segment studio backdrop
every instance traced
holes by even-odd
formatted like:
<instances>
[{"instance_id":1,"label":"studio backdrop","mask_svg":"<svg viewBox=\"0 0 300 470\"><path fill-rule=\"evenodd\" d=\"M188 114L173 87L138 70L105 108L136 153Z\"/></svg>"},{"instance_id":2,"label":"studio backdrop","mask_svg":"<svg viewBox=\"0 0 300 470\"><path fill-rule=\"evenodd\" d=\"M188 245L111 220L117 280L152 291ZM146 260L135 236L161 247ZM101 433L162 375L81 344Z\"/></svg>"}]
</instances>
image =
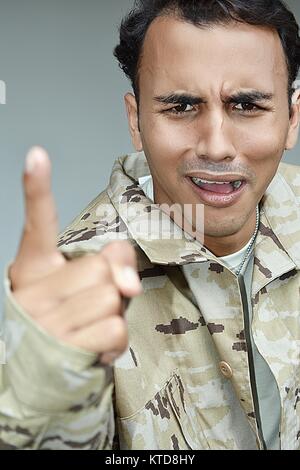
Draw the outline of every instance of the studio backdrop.
<instances>
[{"instance_id":1,"label":"studio backdrop","mask_svg":"<svg viewBox=\"0 0 300 470\"><path fill-rule=\"evenodd\" d=\"M118 41L118 28L121 18L134 5L132 0L0 0L0 155L1 161L0 180L0 270L2 274L6 264L14 258L20 237L24 218L21 178L25 154L33 144L43 145L49 152L53 163L53 189L58 207L60 228L65 227L82 208L106 186L115 157L134 151L130 141L123 96L127 91L131 91L130 83L123 74L113 56L113 49ZM284 156L285 161L300 165L299 143L297 148ZM300 23L300 1L290 0L286 4L291 7Z\"/></svg>"}]
</instances>

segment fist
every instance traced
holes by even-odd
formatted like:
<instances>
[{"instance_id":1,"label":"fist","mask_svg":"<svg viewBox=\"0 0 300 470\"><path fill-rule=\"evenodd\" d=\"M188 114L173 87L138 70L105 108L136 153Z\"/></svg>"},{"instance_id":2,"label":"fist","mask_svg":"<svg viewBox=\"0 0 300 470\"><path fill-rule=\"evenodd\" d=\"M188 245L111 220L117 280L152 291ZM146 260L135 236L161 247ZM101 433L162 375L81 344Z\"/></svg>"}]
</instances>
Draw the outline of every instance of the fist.
<instances>
[{"instance_id":1,"label":"fist","mask_svg":"<svg viewBox=\"0 0 300 470\"><path fill-rule=\"evenodd\" d=\"M136 259L134 250L128 242L115 242L108 245L98 254L89 255L69 261L65 259L57 248L58 225L56 208L51 189L51 165L47 153L42 148L34 147L27 156L23 180L26 213L23 233L17 255L9 271L13 295L18 303L36 323L56 338L70 345L99 354L102 364L110 363L126 349L128 340L126 321L124 317L124 298L131 298L141 293L142 289L136 269Z\"/></svg>"}]
</instances>

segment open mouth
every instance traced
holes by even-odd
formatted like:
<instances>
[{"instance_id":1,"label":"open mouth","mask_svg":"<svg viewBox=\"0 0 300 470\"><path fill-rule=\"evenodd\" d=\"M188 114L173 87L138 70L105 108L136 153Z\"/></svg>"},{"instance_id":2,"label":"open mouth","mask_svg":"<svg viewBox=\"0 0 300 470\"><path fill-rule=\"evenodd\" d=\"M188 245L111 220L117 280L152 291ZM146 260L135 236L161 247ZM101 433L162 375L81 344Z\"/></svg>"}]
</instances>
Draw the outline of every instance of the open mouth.
<instances>
[{"instance_id":1,"label":"open mouth","mask_svg":"<svg viewBox=\"0 0 300 470\"><path fill-rule=\"evenodd\" d=\"M219 182L209 181L198 178L194 177L196 178L190 178L193 184L202 189L209 192L226 195L230 194L237 191L245 184L245 180L239 180L228 182Z\"/></svg>"},{"instance_id":2,"label":"open mouth","mask_svg":"<svg viewBox=\"0 0 300 470\"><path fill-rule=\"evenodd\" d=\"M188 176L187 180L203 204L219 208L225 208L231 206L239 201L248 185L248 181L242 179L229 181L229 177L227 181L217 181L207 180L197 177Z\"/></svg>"}]
</instances>

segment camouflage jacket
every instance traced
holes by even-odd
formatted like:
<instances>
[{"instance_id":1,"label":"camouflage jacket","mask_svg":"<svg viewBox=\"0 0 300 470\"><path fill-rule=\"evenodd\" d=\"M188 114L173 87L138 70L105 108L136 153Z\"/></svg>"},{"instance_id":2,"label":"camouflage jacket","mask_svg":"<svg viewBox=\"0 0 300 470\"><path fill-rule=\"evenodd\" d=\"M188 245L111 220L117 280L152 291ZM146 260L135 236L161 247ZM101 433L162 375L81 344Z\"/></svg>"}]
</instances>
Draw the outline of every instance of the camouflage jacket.
<instances>
[{"instance_id":1,"label":"camouflage jacket","mask_svg":"<svg viewBox=\"0 0 300 470\"><path fill-rule=\"evenodd\" d=\"M113 368L100 366L96 355L67 346L51 337L35 324L11 296L9 282L6 278L5 332L7 363L1 368L0 385L0 448L65 449L241 449L261 447L254 409L249 370L249 344L245 335L244 302L239 279L199 243L190 237L167 237L170 224L161 225L164 236L155 236L156 225L152 230L152 237L146 237L140 229L153 207L138 184L138 178L150 173L143 153L122 157L116 161L108 189L99 195L70 225L59 238L58 245L67 258L71 258L98 251L117 234L132 241L136 249L144 293L131 302L126 313L129 331L129 345L127 351L116 362ZM300 307L299 298L300 276L300 168L282 163L260 204L260 225L255 247L252 292L253 319L252 326L253 338L260 353L266 360L277 382L281 400L281 449L300 449ZM192 294L182 270L182 266L191 266L194 279L199 279L205 296L199 306Z\"/></svg>"}]
</instances>

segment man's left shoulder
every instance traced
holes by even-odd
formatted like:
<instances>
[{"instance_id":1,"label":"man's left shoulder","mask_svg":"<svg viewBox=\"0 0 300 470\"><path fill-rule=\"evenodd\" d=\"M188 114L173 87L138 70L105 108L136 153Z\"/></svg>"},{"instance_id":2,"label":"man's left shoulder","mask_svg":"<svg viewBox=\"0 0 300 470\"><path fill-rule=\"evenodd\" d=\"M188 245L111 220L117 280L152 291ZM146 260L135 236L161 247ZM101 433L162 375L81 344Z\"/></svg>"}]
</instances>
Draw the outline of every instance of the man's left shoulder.
<instances>
[{"instance_id":1,"label":"man's left shoulder","mask_svg":"<svg viewBox=\"0 0 300 470\"><path fill-rule=\"evenodd\" d=\"M297 197L300 197L300 166L281 162L278 168L277 175L284 179L285 183L287 184Z\"/></svg>"}]
</instances>

